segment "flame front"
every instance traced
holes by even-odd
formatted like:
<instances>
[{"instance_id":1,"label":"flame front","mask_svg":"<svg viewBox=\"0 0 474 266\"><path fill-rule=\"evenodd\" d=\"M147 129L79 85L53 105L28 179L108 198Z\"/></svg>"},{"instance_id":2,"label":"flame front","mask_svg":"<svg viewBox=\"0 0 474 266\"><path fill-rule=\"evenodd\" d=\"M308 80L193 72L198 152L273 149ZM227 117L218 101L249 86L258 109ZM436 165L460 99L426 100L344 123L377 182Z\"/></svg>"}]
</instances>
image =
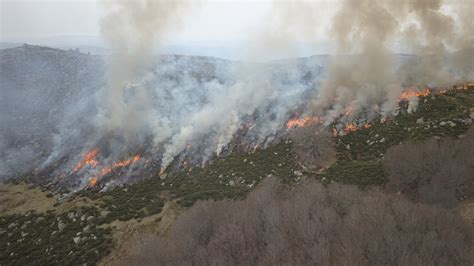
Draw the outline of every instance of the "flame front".
<instances>
[{"instance_id":1,"label":"flame front","mask_svg":"<svg viewBox=\"0 0 474 266\"><path fill-rule=\"evenodd\" d=\"M91 177L93 178L89 181L89 185L91 186L95 186L96 185L98 181L97 177L93 176L95 177Z\"/></svg>"},{"instance_id":2,"label":"flame front","mask_svg":"<svg viewBox=\"0 0 474 266\"><path fill-rule=\"evenodd\" d=\"M400 102L402 100L403 100L407 101L415 97L424 97L428 96L431 92L430 89L426 88L421 91L419 91L413 88L409 88L401 93L399 97Z\"/></svg>"},{"instance_id":3,"label":"flame front","mask_svg":"<svg viewBox=\"0 0 474 266\"><path fill-rule=\"evenodd\" d=\"M313 124L317 124L322 122L322 119L318 117L305 117L303 118L296 118L292 119L287 122L287 129L298 127L302 127L307 126Z\"/></svg>"},{"instance_id":4,"label":"flame front","mask_svg":"<svg viewBox=\"0 0 474 266\"><path fill-rule=\"evenodd\" d=\"M346 125L344 129L344 132L347 133L353 132L357 130L357 126L353 123L350 123L346 124Z\"/></svg>"},{"instance_id":5,"label":"flame front","mask_svg":"<svg viewBox=\"0 0 474 266\"><path fill-rule=\"evenodd\" d=\"M80 170L85 166L88 165L94 168L98 165L98 161L96 159L97 155L99 151L97 148L95 148L93 149L84 155L84 159L76 164L74 168L73 167L73 172L76 172Z\"/></svg>"},{"instance_id":6,"label":"flame front","mask_svg":"<svg viewBox=\"0 0 474 266\"><path fill-rule=\"evenodd\" d=\"M112 172L116 169L118 168L122 168L130 165L140 160L142 158L138 154L133 157L126 160L114 162L112 165L102 168L99 173L91 178L89 182L89 186L95 186L100 178Z\"/></svg>"}]
</instances>

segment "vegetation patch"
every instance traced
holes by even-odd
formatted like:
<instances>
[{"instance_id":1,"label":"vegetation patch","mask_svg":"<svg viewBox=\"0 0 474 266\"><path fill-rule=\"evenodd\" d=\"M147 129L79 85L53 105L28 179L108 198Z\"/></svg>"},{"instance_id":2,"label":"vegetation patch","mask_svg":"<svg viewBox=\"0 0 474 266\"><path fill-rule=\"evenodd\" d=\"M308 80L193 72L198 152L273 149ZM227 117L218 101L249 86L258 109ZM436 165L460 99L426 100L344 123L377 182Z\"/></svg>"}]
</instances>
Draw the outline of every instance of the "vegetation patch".
<instances>
[{"instance_id":1,"label":"vegetation patch","mask_svg":"<svg viewBox=\"0 0 474 266\"><path fill-rule=\"evenodd\" d=\"M331 181L340 183L356 185L360 187L364 187L370 185L381 185L387 181L382 162L380 161L360 161L354 160L352 161L339 161L334 164L321 174L320 175L322 181L325 182L331 182Z\"/></svg>"},{"instance_id":2,"label":"vegetation patch","mask_svg":"<svg viewBox=\"0 0 474 266\"><path fill-rule=\"evenodd\" d=\"M413 141L418 142L432 138L451 137L463 137L472 123L472 116L474 116L474 89L466 90L452 90L442 94L433 93L424 97L420 97L418 107L416 112L408 114L402 104L399 115L385 120L374 120L369 128L363 128L342 136L335 136L337 156L337 162L318 174L318 177L325 180L362 186L383 184L388 180L384 171L383 158L389 148L407 141Z\"/></svg>"},{"instance_id":3,"label":"vegetation patch","mask_svg":"<svg viewBox=\"0 0 474 266\"><path fill-rule=\"evenodd\" d=\"M9 215L0 217L0 261L1 264L29 265L34 264L46 265L55 264L68 265L84 263L90 265L96 264L100 259L109 253L112 243L110 236L110 229L97 228L99 214L96 208L80 208L75 211L58 215L52 211L45 213L28 212L24 214Z\"/></svg>"}]
</instances>

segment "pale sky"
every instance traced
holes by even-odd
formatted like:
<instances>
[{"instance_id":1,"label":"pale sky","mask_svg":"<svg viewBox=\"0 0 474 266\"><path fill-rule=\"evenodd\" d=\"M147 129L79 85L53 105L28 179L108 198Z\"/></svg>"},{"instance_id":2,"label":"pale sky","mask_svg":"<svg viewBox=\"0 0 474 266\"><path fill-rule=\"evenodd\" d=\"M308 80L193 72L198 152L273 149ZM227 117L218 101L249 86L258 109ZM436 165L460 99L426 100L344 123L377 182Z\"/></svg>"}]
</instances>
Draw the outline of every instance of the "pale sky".
<instances>
[{"instance_id":1,"label":"pale sky","mask_svg":"<svg viewBox=\"0 0 474 266\"><path fill-rule=\"evenodd\" d=\"M101 17L105 14L104 5L100 5L97 0L0 0L1 22L1 41L16 41L34 38L40 38L65 35L70 36L84 35L91 36L100 36L99 22ZM171 29L167 39L172 42L241 41L251 39L251 34L257 32L260 27L264 26L267 22L272 5L272 0L218 0L202 0L200 5L183 18L180 29ZM323 17L328 15L327 9L316 15ZM279 5L286 2L279 0Z\"/></svg>"}]
</instances>

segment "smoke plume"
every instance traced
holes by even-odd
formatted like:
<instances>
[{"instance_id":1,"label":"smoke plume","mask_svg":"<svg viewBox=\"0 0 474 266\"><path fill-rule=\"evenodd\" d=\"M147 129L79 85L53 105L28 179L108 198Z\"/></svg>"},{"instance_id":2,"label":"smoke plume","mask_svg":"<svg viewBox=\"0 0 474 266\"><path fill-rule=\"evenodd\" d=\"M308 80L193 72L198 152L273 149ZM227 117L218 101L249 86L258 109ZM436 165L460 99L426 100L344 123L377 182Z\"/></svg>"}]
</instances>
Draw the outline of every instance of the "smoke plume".
<instances>
[{"instance_id":1,"label":"smoke plume","mask_svg":"<svg viewBox=\"0 0 474 266\"><path fill-rule=\"evenodd\" d=\"M472 10L474 2L444 2L440 0L426 1L406 1L345 0L333 18L329 34L336 46L336 54L331 57L327 78L323 83L317 98L312 104L313 112L328 117L327 121L332 122L343 114L357 115L363 112L378 112L386 116L396 110L398 98L403 89L409 87L422 88L426 87L437 88L472 79L474 66L473 39L473 20L468 17L465 10ZM396 42L415 55L406 59L396 53L393 48ZM448 13L449 9L460 11L455 15Z\"/></svg>"},{"instance_id":2,"label":"smoke plume","mask_svg":"<svg viewBox=\"0 0 474 266\"><path fill-rule=\"evenodd\" d=\"M168 32L181 24L179 19L195 5L189 1L123 0L104 3L108 12L101 22L101 31L112 51L106 59L70 52L27 47L22 49L42 56L34 61L31 55L20 57L8 51L0 53L2 92L6 95L2 109L6 115L0 140L2 149L0 169L9 175L27 161L30 169L53 167L57 176L68 175L75 181L78 176L87 181L118 160L125 161L139 153L151 164L154 172L165 171L175 162L191 161L193 165L204 164L210 159L230 153L236 142L247 151L264 146L279 138L286 129L285 122L297 115L310 114L320 117L328 125L336 121L352 120L361 116L368 120L392 114L397 111L400 95L404 89L436 88L474 79L474 21L470 12L474 7L471 1L413 0L344 0L338 3L334 15L325 21L328 6L337 5L333 2L275 2L272 11L251 37L258 46L241 50L245 63L213 58L154 54ZM324 33L325 25L327 35L333 45L333 54L321 56L261 62L276 55L300 56L292 40L315 41ZM85 166L71 175L71 169L81 161L86 153L98 148L95 167ZM37 63L51 60L50 52L62 64L51 64L54 73ZM32 142L33 150L28 142L31 135L23 128L30 124L29 130L40 136ZM51 77L51 81L38 80L15 80L19 77ZM417 97L410 99L410 110L416 110ZM143 165L145 160L140 159L132 165ZM70 88L71 93L64 93L61 88ZM26 90L20 90L24 84L31 85ZM51 119L51 125L41 123ZM74 74L77 80L69 80Z\"/></svg>"},{"instance_id":3,"label":"smoke plume","mask_svg":"<svg viewBox=\"0 0 474 266\"><path fill-rule=\"evenodd\" d=\"M120 0L106 3L109 12L101 22L101 32L112 50L112 54L109 58L107 76L104 118L101 122L105 132L120 131L126 139L137 137L137 133L143 129L147 122L148 112L151 108L147 92L144 88L131 85L141 79L153 61L153 52L160 43L160 39L167 30L178 23L179 14L189 3L182 1L148 0L132 1Z\"/></svg>"}]
</instances>

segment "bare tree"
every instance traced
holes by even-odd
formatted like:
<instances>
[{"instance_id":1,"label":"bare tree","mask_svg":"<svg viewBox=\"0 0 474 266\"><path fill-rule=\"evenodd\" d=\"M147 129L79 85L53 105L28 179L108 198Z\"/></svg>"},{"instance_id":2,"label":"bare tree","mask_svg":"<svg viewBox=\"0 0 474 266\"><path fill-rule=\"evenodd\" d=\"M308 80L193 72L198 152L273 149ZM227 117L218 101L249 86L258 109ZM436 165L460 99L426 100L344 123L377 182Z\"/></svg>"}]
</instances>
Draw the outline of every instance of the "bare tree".
<instances>
[{"instance_id":1,"label":"bare tree","mask_svg":"<svg viewBox=\"0 0 474 266\"><path fill-rule=\"evenodd\" d=\"M452 207L456 205L458 201L470 196L474 196L474 127L466 134L465 138L453 140L454 139L439 140L433 139L420 143L416 143L408 142L394 147L389 150L385 157L385 163L389 177L389 181L386 186L387 190L391 192L400 192L405 194L413 200L420 201L432 204L439 204L445 207Z\"/></svg>"},{"instance_id":2,"label":"bare tree","mask_svg":"<svg viewBox=\"0 0 474 266\"><path fill-rule=\"evenodd\" d=\"M336 184L332 184L326 187L317 182L307 180L293 190L281 184L275 179L266 179L245 200L241 201L199 202L179 217L166 238L155 236L144 236L144 244L137 244L124 264L147 265L308 265L472 265L472 233L460 216L449 210L428 205L416 204L401 196L385 194L378 190L361 191L355 187Z\"/></svg>"},{"instance_id":3,"label":"bare tree","mask_svg":"<svg viewBox=\"0 0 474 266\"><path fill-rule=\"evenodd\" d=\"M290 131L290 137L293 142L293 150L299 162L308 170L313 172L325 167L326 167L336 160L336 153L335 144L330 134L326 130L316 126L310 126L295 128Z\"/></svg>"}]
</instances>

